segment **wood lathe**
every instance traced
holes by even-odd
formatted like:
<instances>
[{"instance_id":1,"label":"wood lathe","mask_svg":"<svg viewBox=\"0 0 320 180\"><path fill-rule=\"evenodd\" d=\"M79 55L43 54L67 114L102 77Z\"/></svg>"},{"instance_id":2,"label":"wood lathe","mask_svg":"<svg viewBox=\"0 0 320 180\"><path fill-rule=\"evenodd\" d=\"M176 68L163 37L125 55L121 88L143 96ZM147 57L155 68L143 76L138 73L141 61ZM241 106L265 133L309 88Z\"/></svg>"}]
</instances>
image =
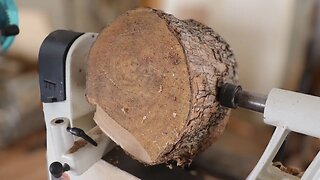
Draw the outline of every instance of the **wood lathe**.
<instances>
[{"instance_id":1,"label":"wood lathe","mask_svg":"<svg viewBox=\"0 0 320 180\"><path fill-rule=\"evenodd\" d=\"M103 160L117 144L133 158L144 164L151 165L174 162L178 165L190 164L192 159L208 147L222 134L227 122L230 108L244 107L264 114L264 122L277 128L265 152L248 179L298 178L271 166L273 158L289 132L293 131L320 138L320 130L319 112L313 109L320 106L320 98L278 89L273 89L268 96L260 96L244 91L237 84L237 65L233 54L228 44L210 28L192 20L180 20L159 10L149 9L137 9L122 15L100 33L82 33L60 30L53 32L44 40L39 52L39 75L41 95L47 130L47 153L49 178L76 179L130 179L142 178L134 172L122 169ZM318 154L303 176L303 179L320 179L320 155Z\"/></svg>"}]
</instances>

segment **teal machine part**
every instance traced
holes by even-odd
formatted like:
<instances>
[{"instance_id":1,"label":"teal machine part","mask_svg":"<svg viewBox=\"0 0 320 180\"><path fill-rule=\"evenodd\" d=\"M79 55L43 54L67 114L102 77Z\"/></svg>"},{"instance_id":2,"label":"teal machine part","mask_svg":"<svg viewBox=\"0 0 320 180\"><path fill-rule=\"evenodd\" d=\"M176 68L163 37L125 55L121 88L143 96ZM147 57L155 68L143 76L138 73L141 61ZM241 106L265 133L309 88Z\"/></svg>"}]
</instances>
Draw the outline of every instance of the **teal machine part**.
<instances>
[{"instance_id":1,"label":"teal machine part","mask_svg":"<svg viewBox=\"0 0 320 180\"><path fill-rule=\"evenodd\" d=\"M2 30L10 25L14 25L18 26L18 12L17 7L14 1L15 0L0 0L0 29ZM8 49L11 45L13 41L15 36L11 36L1 35L0 38L1 46L0 51L3 52L7 51Z\"/></svg>"}]
</instances>

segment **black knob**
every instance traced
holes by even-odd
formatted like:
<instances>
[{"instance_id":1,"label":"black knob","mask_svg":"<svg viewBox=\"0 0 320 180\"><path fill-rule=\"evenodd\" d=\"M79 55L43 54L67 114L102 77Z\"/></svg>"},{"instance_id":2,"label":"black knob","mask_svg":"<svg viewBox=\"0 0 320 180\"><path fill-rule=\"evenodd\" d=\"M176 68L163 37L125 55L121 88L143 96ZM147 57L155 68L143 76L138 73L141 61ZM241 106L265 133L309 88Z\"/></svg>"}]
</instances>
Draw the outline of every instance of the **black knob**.
<instances>
[{"instance_id":1,"label":"black knob","mask_svg":"<svg viewBox=\"0 0 320 180\"><path fill-rule=\"evenodd\" d=\"M13 36L19 34L20 31L18 26L16 25L8 25L1 29L1 35L4 36Z\"/></svg>"},{"instance_id":2,"label":"black knob","mask_svg":"<svg viewBox=\"0 0 320 180\"><path fill-rule=\"evenodd\" d=\"M52 176L54 176L56 178L60 178L65 171L69 171L70 170L70 166L67 164L66 163L63 165L59 162L54 162L50 164L49 169L50 172Z\"/></svg>"}]
</instances>

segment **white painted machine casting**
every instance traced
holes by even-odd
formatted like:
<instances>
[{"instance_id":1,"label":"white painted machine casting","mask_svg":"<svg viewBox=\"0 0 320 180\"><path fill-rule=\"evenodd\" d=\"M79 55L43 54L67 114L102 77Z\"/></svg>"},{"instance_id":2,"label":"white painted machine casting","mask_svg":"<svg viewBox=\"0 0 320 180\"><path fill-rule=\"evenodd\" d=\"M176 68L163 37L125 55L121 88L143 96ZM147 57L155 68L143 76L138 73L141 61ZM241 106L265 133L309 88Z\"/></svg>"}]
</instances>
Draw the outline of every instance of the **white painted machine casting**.
<instances>
[{"instance_id":1,"label":"white painted machine casting","mask_svg":"<svg viewBox=\"0 0 320 180\"><path fill-rule=\"evenodd\" d=\"M276 127L272 137L265 151L256 166L250 174L247 179L250 180L262 179L260 180L271 179L279 179L283 180L294 179L299 179L298 177L288 174L271 165L273 160L290 131L296 132L318 138L320 138L320 111L318 111L320 104L320 98L318 97L308 95L279 89L272 89L267 97L256 95L242 90L241 86L237 86L230 84L226 84L220 89L219 100L222 105L232 108L242 107L263 113L265 123ZM320 153L318 153L303 175L301 179L306 180L320 180Z\"/></svg>"}]
</instances>

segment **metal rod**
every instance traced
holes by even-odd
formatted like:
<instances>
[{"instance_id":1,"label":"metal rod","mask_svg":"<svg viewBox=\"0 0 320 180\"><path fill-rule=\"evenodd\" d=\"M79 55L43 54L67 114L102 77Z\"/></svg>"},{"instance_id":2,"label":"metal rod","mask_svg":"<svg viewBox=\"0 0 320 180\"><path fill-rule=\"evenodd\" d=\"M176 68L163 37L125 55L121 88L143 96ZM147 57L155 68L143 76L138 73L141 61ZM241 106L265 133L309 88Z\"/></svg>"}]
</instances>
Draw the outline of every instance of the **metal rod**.
<instances>
[{"instance_id":1,"label":"metal rod","mask_svg":"<svg viewBox=\"0 0 320 180\"><path fill-rule=\"evenodd\" d=\"M235 96L235 101L239 107L245 108L251 110L262 113L264 113L264 111L266 100L267 97L263 95L253 93L245 91L239 91L236 97Z\"/></svg>"},{"instance_id":2,"label":"metal rod","mask_svg":"<svg viewBox=\"0 0 320 180\"><path fill-rule=\"evenodd\" d=\"M265 104L266 102L267 96L249 92L247 91L242 90L241 86L228 83L227 83L220 87L220 89L218 95L218 100L222 106L223 106L235 109L235 108L240 107L255 111L257 112L264 113Z\"/></svg>"}]
</instances>

